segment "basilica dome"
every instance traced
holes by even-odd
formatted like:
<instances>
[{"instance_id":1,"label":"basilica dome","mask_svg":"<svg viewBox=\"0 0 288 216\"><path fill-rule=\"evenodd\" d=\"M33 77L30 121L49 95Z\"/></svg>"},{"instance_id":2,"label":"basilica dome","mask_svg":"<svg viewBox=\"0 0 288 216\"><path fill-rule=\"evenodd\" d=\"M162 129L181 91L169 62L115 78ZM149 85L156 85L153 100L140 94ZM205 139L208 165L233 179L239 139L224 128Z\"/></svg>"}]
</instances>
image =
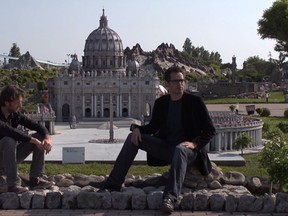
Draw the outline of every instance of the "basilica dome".
<instances>
[{"instance_id":1,"label":"basilica dome","mask_svg":"<svg viewBox=\"0 0 288 216\"><path fill-rule=\"evenodd\" d=\"M108 69L119 69L125 67L125 61L123 48L122 41L118 34L113 30L108 27L108 21L103 8L103 13L100 19L100 26L96 30L92 31L86 40L84 49L83 64L83 69L87 71L87 70Z\"/></svg>"}]
</instances>

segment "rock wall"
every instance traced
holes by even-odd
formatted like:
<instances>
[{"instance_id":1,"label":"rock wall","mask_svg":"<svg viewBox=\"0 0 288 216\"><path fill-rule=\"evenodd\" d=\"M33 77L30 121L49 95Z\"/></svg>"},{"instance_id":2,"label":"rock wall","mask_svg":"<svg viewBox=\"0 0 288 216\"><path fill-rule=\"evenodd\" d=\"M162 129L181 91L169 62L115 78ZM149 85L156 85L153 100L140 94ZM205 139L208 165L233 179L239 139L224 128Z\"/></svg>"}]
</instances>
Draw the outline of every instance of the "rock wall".
<instances>
[{"instance_id":1,"label":"rock wall","mask_svg":"<svg viewBox=\"0 0 288 216\"><path fill-rule=\"evenodd\" d=\"M145 177L128 175L120 192L99 191L99 188L91 186L104 181L106 177L102 176L75 174L77 175L65 174L48 177L48 179L56 183L48 190L31 190L19 195L12 193L3 191L0 195L0 208L5 209L95 209L140 210L147 209L156 210L160 208L165 182L167 178L167 173L163 174L153 174ZM251 191L256 191L263 185L258 177L245 177L242 173L236 172L223 173L214 163L212 173L208 176L204 177L193 167L189 167L180 199L176 209L198 211L214 211L239 212L288 213L288 194L279 192L272 195L265 193L259 196L252 193ZM21 175L24 184L28 182L27 175ZM4 184L3 177L0 183Z\"/></svg>"}]
</instances>

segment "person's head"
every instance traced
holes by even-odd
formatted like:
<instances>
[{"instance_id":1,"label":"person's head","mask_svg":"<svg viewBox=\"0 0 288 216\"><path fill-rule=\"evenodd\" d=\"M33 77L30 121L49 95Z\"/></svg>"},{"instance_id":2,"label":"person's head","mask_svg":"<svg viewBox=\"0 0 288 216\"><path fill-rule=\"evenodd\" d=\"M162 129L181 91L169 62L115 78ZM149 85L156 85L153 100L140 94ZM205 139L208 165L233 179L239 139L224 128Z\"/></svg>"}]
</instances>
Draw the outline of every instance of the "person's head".
<instances>
[{"instance_id":1,"label":"person's head","mask_svg":"<svg viewBox=\"0 0 288 216\"><path fill-rule=\"evenodd\" d=\"M24 97L25 97L25 91L15 85L6 85L2 90L0 94L0 106L8 108L9 112L15 112L19 110L22 106L22 102Z\"/></svg>"},{"instance_id":2,"label":"person's head","mask_svg":"<svg viewBox=\"0 0 288 216\"><path fill-rule=\"evenodd\" d=\"M170 67L165 71L164 75L164 79L166 82L170 82L171 78L171 74L180 73L182 73L184 79L185 75L183 69L181 67L174 65Z\"/></svg>"},{"instance_id":3,"label":"person's head","mask_svg":"<svg viewBox=\"0 0 288 216\"><path fill-rule=\"evenodd\" d=\"M168 87L170 95L176 99L177 99L183 95L185 84L185 77L184 72L182 68L177 66L173 66L169 68L168 68L165 73L164 76L166 87Z\"/></svg>"}]
</instances>

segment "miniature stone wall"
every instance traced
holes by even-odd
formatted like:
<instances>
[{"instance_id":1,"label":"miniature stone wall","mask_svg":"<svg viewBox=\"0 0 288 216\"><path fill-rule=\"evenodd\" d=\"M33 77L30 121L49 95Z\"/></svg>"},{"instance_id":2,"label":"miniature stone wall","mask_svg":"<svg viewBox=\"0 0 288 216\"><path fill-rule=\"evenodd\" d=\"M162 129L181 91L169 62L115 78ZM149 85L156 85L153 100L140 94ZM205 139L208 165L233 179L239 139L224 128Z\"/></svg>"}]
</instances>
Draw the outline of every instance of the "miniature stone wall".
<instances>
[{"instance_id":1,"label":"miniature stone wall","mask_svg":"<svg viewBox=\"0 0 288 216\"><path fill-rule=\"evenodd\" d=\"M0 208L3 209L104 209L115 209L119 210L130 209L137 210L150 209L156 210L160 208L165 182L167 178L167 173L163 174L153 174L145 177L137 176L127 176L121 192L99 192L97 188L90 186L91 183L101 183L105 178L104 176L86 175L78 174L76 175L66 174L49 177L49 180L53 180L56 184L48 190L31 190L19 195L12 193L4 192L0 194ZM245 177L242 173L236 172L224 173L213 163L213 171L209 176L203 177L194 167L189 167L185 180L181 198L176 208L182 210L205 211L248 212L257 212L270 213L274 212L283 213L288 213L288 193L276 193L272 195L265 193L262 195L256 195L251 192L257 192L263 185L260 179L256 177ZM23 182L27 182L27 176L21 175Z\"/></svg>"}]
</instances>

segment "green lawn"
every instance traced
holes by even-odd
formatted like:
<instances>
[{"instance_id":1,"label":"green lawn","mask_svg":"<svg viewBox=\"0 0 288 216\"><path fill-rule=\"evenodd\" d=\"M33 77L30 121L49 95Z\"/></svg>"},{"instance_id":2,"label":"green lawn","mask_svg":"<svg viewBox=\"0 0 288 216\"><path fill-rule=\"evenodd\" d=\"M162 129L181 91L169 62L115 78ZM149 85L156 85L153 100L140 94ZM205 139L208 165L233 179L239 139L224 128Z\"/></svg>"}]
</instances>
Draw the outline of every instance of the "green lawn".
<instances>
[{"instance_id":1,"label":"green lawn","mask_svg":"<svg viewBox=\"0 0 288 216\"><path fill-rule=\"evenodd\" d=\"M206 104L229 103L265 103L267 99L263 98L216 98L214 99L209 99L205 100L204 98ZM274 103L280 103L285 102L285 98L284 95L282 91L278 91L276 92L271 92L270 94L269 101L267 102Z\"/></svg>"},{"instance_id":2,"label":"green lawn","mask_svg":"<svg viewBox=\"0 0 288 216\"><path fill-rule=\"evenodd\" d=\"M64 164L50 163L46 163L46 175L50 176L54 175L67 173L74 174L80 174L78 173L89 175L95 175L104 176L109 174L112 168L112 164L91 163L83 164ZM246 162L246 166L237 167L229 166L220 166L224 172L233 171L238 171L248 176L252 176L267 177L267 173L264 169L259 167L259 161L258 163L259 154L250 154L248 155L244 155ZM169 166L159 167L153 167L146 165L133 165L129 171L129 174L136 175L144 176L149 175L155 173L163 173L169 170ZM19 164L19 171L22 173L29 173L29 164Z\"/></svg>"}]
</instances>

